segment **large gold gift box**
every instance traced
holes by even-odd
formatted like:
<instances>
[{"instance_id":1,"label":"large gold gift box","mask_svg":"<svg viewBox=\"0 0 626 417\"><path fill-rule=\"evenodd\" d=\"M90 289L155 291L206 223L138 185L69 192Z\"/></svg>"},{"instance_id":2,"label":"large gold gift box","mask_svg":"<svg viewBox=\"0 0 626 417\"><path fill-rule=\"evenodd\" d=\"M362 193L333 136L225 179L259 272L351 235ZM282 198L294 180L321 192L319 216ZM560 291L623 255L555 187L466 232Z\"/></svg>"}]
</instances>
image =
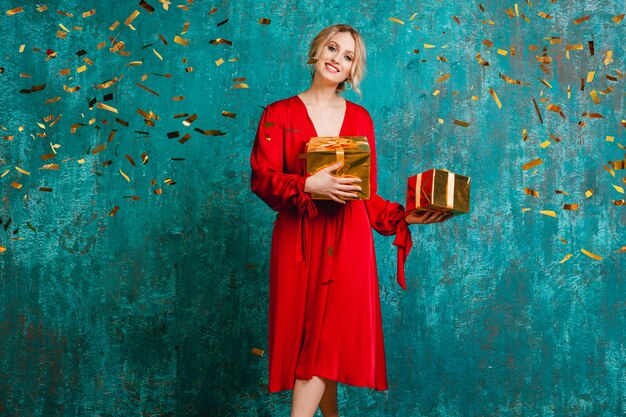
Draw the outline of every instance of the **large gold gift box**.
<instances>
[{"instance_id":1,"label":"large gold gift box","mask_svg":"<svg viewBox=\"0 0 626 417\"><path fill-rule=\"evenodd\" d=\"M370 198L370 168L371 156L369 144L366 137L362 136L338 136L334 137L315 137L311 138L306 147L307 171L311 176L320 170L338 162L343 162L343 165L331 174L340 177L357 177L361 179L361 182L355 184L362 188L362 191L357 191L358 199L364 200ZM312 198L321 200L330 198L312 193Z\"/></svg>"},{"instance_id":2,"label":"large gold gift box","mask_svg":"<svg viewBox=\"0 0 626 417\"><path fill-rule=\"evenodd\" d=\"M416 212L428 210L433 210L447 212L451 212L456 215L459 214L468 213L470 209L470 177L455 174L446 170L432 169L408 178L407 203L406 210Z\"/></svg>"}]
</instances>

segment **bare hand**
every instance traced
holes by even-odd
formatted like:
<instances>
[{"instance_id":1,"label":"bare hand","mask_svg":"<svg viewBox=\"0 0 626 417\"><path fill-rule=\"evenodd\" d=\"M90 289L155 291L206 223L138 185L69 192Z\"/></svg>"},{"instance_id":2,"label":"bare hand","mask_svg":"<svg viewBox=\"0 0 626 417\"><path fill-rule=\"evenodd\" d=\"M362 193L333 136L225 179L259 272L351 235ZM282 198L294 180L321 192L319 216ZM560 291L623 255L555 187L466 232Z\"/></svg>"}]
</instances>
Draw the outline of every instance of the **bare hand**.
<instances>
[{"instance_id":1,"label":"bare hand","mask_svg":"<svg viewBox=\"0 0 626 417\"><path fill-rule=\"evenodd\" d=\"M307 178L305 184L304 191L308 193L321 195L329 198L338 203L345 204L347 203L340 198L356 198L359 196L353 191L362 191L361 187L353 183L361 182L361 178L349 177L336 177L330 173L338 169L343 165L340 161L334 164L321 170Z\"/></svg>"},{"instance_id":2,"label":"bare hand","mask_svg":"<svg viewBox=\"0 0 626 417\"><path fill-rule=\"evenodd\" d=\"M421 213L412 213L406 216L405 221L410 224L428 224L438 222L443 222L447 220L454 215L453 213L447 212L441 212L433 210L428 210Z\"/></svg>"}]
</instances>

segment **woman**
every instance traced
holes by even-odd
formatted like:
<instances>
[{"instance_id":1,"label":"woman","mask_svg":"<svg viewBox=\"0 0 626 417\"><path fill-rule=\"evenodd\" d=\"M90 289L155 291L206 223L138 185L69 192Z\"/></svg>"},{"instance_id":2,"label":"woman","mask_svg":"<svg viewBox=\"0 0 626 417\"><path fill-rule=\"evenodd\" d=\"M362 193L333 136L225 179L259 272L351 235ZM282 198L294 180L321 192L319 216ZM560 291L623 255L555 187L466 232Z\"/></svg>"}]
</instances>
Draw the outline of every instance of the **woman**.
<instances>
[{"instance_id":1,"label":"woman","mask_svg":"<svg viewBox=\"0 0 626 417\"><path fill-rule=\"evenodd\" d=\"M376 161L374 127L369 113L361 106L344 99L338 93L351 88L360 94L359 85L365 69L365 49L361 35L351 26L341 24L324 28L312 41L308 61L314 65L310 89L295 96L272 103L263 111L251 156L252 190L273 209L278 211L273 231L270 266L269 357L269 392L293 389L292 417L312 416L319 405L325 417L337 416L337 382L382 390L388 390L379 295L372 228L385 235L398 234L395 244L407 251L411 248L407 223L431 223L447 220L448 215L433 211L407 217L401 205L384 200L377 195ZM309 176L306 172L306 161L300 158L309 139L316 136L366 136L371 148L370 200L344 200L356 196L355 191L360 190L359 179L335 177L331 173L341 166L336 164ZM310 194L325 195L329 200L312 200Z\"/></svg>"}]
</instances>

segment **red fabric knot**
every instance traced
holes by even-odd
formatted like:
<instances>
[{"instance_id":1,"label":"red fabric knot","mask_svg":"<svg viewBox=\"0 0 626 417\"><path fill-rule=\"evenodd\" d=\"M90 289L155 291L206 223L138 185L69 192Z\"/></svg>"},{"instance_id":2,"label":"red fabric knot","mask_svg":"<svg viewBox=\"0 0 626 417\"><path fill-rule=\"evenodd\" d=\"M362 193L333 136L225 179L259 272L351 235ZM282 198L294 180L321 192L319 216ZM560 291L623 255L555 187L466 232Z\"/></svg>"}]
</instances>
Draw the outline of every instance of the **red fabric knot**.
<instances>
[{"instance_id":1,"label":"red fabric knot","mask_svg":"<svg viewBox=\"0 0 626 417\"><path fill-rule=\"evenodd\" d=\"M396 237L393 243L393 245L397 246L397 283L405 290L407 290L404 272L404 265L412 246L412 241L409 226L405 219L408 213L404 211L399 214L401 215L397 222L396 231Z\"/></svg>"}]
</instances>

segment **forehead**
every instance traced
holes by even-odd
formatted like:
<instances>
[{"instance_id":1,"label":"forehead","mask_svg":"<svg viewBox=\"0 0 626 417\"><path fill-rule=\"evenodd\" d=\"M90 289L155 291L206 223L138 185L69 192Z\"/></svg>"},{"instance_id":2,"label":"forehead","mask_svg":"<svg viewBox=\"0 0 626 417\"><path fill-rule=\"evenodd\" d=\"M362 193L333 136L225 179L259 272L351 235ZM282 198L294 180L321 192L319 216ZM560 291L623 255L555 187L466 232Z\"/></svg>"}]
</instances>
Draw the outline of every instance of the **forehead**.
<instances>
[{"instance_id":1,"label":"forehead","mask_svg":"<svg viewBox=\"0 0 626 417\"><path fill-rule=\"evenodd\" d=\"M348 32L338 32L331 37L328 41L328 43L333 42L337 43L342 48L350 51L354 51L355 43L353 36Z\"/></svg>"}]
</instances>

